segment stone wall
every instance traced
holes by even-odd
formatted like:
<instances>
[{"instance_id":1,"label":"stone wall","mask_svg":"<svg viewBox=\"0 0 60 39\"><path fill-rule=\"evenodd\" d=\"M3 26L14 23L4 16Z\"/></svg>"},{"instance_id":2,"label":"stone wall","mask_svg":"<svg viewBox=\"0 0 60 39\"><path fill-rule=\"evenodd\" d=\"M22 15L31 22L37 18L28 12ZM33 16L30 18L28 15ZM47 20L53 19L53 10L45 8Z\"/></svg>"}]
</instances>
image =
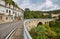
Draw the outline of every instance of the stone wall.
<instances>
[{"instance_id":1,"label":"stone wall","mask_svg":"<svg viewBox=\"0 0 60 39\"><path fill-rule=\"evenodd\" d=\"M54 21L56 19L26 19L28 20L25 24L29 32L30 30L31 29L35 27L37 27L38 23L41 22L44 26L44 24L48 24L49 26L49 21Z\"/></svg>"}]
</instances>

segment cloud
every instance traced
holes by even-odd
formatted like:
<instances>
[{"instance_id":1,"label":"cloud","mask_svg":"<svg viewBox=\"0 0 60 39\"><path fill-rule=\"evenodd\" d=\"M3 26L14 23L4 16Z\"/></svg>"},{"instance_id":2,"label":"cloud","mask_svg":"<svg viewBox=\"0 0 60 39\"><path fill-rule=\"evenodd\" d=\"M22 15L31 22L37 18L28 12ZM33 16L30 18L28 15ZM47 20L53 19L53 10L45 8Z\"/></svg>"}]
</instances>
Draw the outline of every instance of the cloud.
<instances>
[{"instance_id":1,"label":"cloud","mask_svg":"<svg viewBox=\"0 0 60 39\"><path fill-rule=\"evenodd\" d=\"M37 4L41 4L47 2L44 0L30 0L31 3Z\"/></svg>"},{"instance_id":2,"label":"cloud","mask_svg":"<svg viewBox=\"0 0 60 39\"><path fill-rule=\"evenodd\" d=\"M53 6L52 2L50 0L46 0L46 4L45 2L47 8Z\"/></svg>"},{"instance_id":3,"label":"cloud","mask_svg":"<svg viewBox=\"0 0 60 39\"><path fill-rule=\"evenodd\" d=\"M46 9L47 11L50 10L60 9L60 7L56 4L55 4L50 0L46 0L46 1L43 8L41 9L45 11Z\"/></svg>"},{"instance_id":4,"label":"cloud","mask_svg":"<svg viewBox=\"0 0 60 39\"><path fill-rule=\"evenodd\" d=\"M21 6L23 9L28 8L31 10L39 10L44 7L44 3L40 4L35 3L31 3L31 1L29 0L24 0L22 4L21 5Z\"/></svg>"},{"instance_id":5,"label":"cloud","mask_svg":"<svg viewBox=\"0 0 60 39\"><path fill-rule=\"evenodd\" d=\"M55 1L49 0L42 0L44 1L40 0L13 0L18 3L18 4L22 9L29 8L31 10L39 10L39 11L41 10L46 11L44 10L49 10L60 9L59 5L54 2ZM56 1L57 1L58 0L56 0ZM55 3L55 4L54 5L54 3Z\"/></svg>"},{"instance_id":6,"label":"cloud","mask_svg":"<svg viewBox=\"0 0 60 39\"><path fill-rule=\"evenodd\" d=\"M60 0L50 0L54 3L52 4L56 4L60 6Z\"/></svg>"}]
</instances>

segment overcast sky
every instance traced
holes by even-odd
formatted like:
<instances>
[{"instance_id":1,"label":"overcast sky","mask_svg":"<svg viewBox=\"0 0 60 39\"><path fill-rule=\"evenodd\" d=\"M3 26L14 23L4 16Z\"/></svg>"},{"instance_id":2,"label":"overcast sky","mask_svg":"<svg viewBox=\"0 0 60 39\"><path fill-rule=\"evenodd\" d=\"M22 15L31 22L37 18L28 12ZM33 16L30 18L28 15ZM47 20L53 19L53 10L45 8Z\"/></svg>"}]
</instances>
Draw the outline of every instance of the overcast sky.
<instances>
[{"instance_id":1,"label":"overcast sky","mask_svg":"<svg viewBox=\"0 0 60 39\"><path fill-rule=\"evenodd\" d=\"M29 8L31 10L40 10L38 11L45 10L51 10L60 9L60 0L14 0L22 9Z\"/></svg>"}]
</instances>

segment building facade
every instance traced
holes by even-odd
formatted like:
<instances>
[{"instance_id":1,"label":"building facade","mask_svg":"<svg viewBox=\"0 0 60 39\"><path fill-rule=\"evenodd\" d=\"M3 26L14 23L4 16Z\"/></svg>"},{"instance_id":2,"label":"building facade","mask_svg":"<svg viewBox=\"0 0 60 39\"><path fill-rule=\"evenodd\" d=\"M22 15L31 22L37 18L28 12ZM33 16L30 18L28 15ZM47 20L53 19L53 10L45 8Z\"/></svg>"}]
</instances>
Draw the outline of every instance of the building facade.
<instances>
[{"instance_id":1,"label":"building facade","mask_svg":"<svg viewBox=\"0 0 60 39\"><path fill-rule=\"evenodd\" d=\"M59 13L55 14L51 14L52 18L55 18L59 19L59 15L60 15Z\"/></svg>"},{"instance_id":2,"label":"building facade","mask_svg":"<svg viewBox=\"0 0 60 39\"><path fill-rule=\"evenodd\" d=\"M60 13L43 13L44 16L49 15L51 15L52 18L60 19L59 18Z\"/></svg>"},{"instance_id":3,"label":"building facade","mask_svg":"<svg viewBox=\"0 0 60 39\"><path fill-rule=\"evenodd\" d=\"M18 7L13 0L11 3L7 2L7 0L0 0L0 22L9 22L17 20L22 20L23 18L23 10Z\"/></svg>"},{"instance_id":4,"label":"building facade","mask_svg":"<svg viewBox=\"0 0 60 39\"><path fill-rule=\"evenodd\" d=\"M44 17L46 15L49 15L49 13L43 13Z\"/></svg>"}]
</instances>

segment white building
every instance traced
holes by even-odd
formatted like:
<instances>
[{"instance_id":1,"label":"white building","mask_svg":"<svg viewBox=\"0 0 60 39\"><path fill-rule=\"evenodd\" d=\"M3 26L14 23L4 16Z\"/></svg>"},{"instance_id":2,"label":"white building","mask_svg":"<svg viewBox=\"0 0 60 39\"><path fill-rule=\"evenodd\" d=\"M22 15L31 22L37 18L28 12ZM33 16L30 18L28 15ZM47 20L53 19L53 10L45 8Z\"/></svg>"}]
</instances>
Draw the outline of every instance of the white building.
<instances>
[{"instance_id":1,"label":"white building","mask_svg":"<svg viewBox=\"0 0 60 39\"><path fill-rule=\"evenodd\" d=\"M13 0L12 3L6 2L8 0L0 0L0 22L10 22L14 20L21 19L23 18L23 10L18 7Z\"/></svg>"},{"instance_id":2,"label":"white building","mask_svg":"<svg viewBox=\"0 0 60 39\"><path fill-rule=\"evenodd\" d=\"M60 14L58 13L56 14L51 14L52 18L58 18L56 19L60 18L58 17Z\"/></svg>"}]
</instances>

